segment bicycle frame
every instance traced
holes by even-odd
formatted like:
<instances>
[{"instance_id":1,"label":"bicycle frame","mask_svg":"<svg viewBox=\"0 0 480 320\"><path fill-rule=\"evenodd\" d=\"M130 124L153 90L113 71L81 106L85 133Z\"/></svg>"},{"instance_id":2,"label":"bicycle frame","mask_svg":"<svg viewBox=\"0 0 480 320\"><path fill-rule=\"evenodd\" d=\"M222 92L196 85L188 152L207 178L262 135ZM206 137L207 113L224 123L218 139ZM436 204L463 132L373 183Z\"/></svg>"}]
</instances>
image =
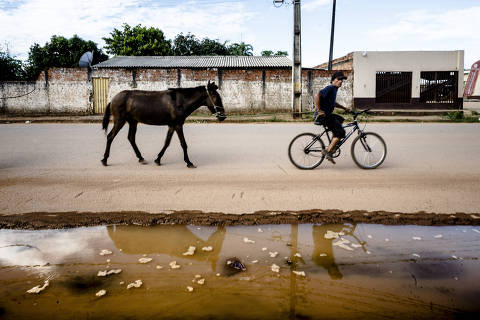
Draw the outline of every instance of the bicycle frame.
<instances>
[{"instance_id":1,"label":"bicycle frame","mask_svg":"<svg viewBox=\"0 0 480 320\"><path fill-rule=\"evenodd\" d=\"M335 149L339 149L349 138L352 134L358 130L360 135L362 132L358 125L358 121L355 119L354 121L343 126L342 126L344 129L352 127L354 128L348 132L344 138L340 140ZM324 131L319 135L317 135L316 139L319 139L325 134L327 137L329 145L331 143L330 130L328 130L324 125Z\"/></svg>"},{"instance_id":2,"label":"bicycle frame","mask_svg":"<svg viewBox=\"0 0 480 320\"><path fill-rule=\"evenodd\" d=\"M365 112L369 112L370 108L359 113L355 113L353 121L347 124L342 126L344 129L348 128L353 127L353 129L349 131L343 139L341 139L332 152L333 153L341 147L350 137L354 132L359 131L359 135L363 136L363 132L358 125L357 116ZM328 144L330 144L332 139L329 134L329 130L323 124L324 131L320 134L315 137L304 149L306 153L313 151L322 151L320 150L314 150L310 149L317 140L321 140L321 137L325 134L328 140ZM366 142L365 139L360 139L363 146L368 152L371 152L371 149Z\"/></svg>"}]
</instances>

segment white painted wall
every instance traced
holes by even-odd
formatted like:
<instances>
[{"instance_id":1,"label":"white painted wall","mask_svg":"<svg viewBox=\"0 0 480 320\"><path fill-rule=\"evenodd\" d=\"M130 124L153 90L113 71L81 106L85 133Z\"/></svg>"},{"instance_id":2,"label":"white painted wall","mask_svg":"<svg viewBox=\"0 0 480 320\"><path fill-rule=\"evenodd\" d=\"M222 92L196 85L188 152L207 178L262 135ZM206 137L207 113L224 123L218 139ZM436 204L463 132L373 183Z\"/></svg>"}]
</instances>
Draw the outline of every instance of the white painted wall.
<instances>
[{"instance_id":1,"label":"white painted wall","mask_svg":"<svg viewBox=\"0 0 480 320\"><path fill-rule=\"evenodd\" d=\"M353 53L354 86L353 91L354 98L374 98L376 94L376 72L385 71L395 71L412 72L412 98L420 98L420 71L458 71L458 98L463 96L464 50L457 50L455 51L358 51Z\"/></svg>"}]
</instances>

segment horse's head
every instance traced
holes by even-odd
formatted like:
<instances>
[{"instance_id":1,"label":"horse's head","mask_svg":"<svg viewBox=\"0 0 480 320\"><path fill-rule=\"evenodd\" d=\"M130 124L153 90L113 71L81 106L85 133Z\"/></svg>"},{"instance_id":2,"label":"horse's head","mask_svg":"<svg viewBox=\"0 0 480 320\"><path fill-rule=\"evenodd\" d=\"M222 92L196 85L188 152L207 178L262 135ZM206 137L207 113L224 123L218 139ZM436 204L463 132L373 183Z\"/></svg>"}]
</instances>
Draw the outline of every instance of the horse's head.
<instances>
[{"instance_id":1,"label":"horse's head","mask_svg":"<svg viewBox=\"0 0 480 320\"><path fill-rule=\"evenodd\" d=\"M224 120L225 120L226 116L221 97L217 91L218 87L213 81L211 84L209 80L206 88L207 94L207 106L211 112L211 113L215 115L220 122Z\"/></svg>"}]
</instances>

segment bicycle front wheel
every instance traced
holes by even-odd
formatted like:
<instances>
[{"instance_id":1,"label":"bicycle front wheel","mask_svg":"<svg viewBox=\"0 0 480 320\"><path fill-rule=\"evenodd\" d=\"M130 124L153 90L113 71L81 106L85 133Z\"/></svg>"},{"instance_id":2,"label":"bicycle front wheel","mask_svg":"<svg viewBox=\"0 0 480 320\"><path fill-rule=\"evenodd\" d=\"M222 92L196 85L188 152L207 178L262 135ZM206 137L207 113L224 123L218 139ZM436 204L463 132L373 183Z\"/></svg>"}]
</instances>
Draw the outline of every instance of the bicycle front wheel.
<instances>
[{"instance_id":1,"label":"bicycle front wheel","mask_svg":"<svg viewBox=\"0 0 480 320\"><path fill-rule=\"evenodd\" d=\"M353 159L357 166L363 169L374 169L381 165L386 158L387 150L386 144L381 136L375 133L371 132L364 132L359 135L352 143L351 148L351 154Z\"/></svg>"},{"instance_id":2,"label":"bicycle front wheel","mask_svg":"<svg viewBox=\"0 0 480 320\"><path fill-rule=\"evenodd\" d=\"M324 158L322 151L325 147L323 141L315 135L311 133L303 133L296 136L291 142L288 148L288 154L291 162L298 168L304 170L313 169L320 165Z\"/></svg>"}]
</instances>

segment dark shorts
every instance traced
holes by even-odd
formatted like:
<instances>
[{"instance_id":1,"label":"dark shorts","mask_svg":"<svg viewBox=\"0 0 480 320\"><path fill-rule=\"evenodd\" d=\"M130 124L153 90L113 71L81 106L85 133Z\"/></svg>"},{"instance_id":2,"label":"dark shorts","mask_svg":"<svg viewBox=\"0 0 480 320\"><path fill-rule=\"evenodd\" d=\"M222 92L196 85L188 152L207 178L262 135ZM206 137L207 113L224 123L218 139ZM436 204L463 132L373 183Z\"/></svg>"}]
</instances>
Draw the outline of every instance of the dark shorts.
<instances>
[{"instance_id":1,"label":"dark shorts","mask_svg":"<svg viewBox=\"0 0 480 320\"><path fill-rule=\"evenodd\" d=\"M345 131L343 127L342 126L343 121L344 123L344 119L342 116L335 114L325 115L324 125L327 127L328 130L332 131L334 137L340 138L341 139L345 137Z\"/></svg>"}]
</instances>

